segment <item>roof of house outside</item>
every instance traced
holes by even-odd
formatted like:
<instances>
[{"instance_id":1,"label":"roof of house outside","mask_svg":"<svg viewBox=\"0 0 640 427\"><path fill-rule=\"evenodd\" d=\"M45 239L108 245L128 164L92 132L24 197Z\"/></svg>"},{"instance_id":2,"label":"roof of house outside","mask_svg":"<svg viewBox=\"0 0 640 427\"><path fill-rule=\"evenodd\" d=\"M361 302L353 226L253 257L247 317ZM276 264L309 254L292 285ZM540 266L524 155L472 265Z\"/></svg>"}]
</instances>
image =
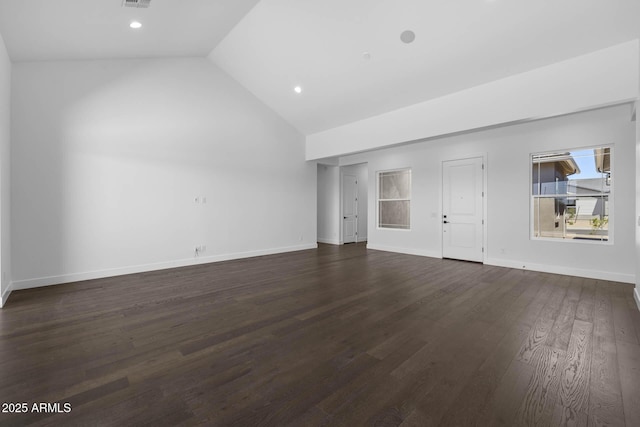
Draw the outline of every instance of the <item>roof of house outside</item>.
<instances>
[{"instance_id":1,"label":"roof of house outside","mask_svg":"<svg viewBox=\"0 0 640 427\"><path fill-rule=\"evenodd\" d=\"M594 149L594 155L596 167L596 171L604 173L610 172L610 148L598 148Z\"/></svg>"},{"instance_id":2,"label":"roof of house outside","mask_svg":"<svg viewBox=\"0 0 640 427\"><path fill-rule=\"evenodd\" d=\"M534 155L533 158L533 163L557 163L560 167L564 175L566 176L580 173L580 169L575 161L569 152L563 153L549 153Z\"/></svg>"}]
</instances>

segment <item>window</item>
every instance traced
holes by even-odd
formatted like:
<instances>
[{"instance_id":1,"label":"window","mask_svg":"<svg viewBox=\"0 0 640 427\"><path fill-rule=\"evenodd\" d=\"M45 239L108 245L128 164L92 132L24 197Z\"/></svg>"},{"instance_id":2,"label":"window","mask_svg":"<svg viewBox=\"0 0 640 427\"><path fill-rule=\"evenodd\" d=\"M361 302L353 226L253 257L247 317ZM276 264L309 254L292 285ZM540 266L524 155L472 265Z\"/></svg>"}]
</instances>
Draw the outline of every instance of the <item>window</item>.
<instances>
[{"instance_id":1,"label":"window","mask_svg":"<svg viewBox=\"0 0 640 427\"><path fill-rule=\"evenodd\" d=\"M411 176L411 170L409 169L378 172L378 228L403 229L410 229L410 223Z\"/></svg>"},{"instance_id":2,"label":"window","mask_svg":"<svg viewBox=\"0 0 640 427\"><path fill-rule=\"evenodd\" d=\"M594 148L532 154L532 214L531 219L532 236L535 238L606 242L610 239L610 203L612 196L612 181L611 158L613 154L613 147L596 147Z\"/></svg>"}]
</instances>

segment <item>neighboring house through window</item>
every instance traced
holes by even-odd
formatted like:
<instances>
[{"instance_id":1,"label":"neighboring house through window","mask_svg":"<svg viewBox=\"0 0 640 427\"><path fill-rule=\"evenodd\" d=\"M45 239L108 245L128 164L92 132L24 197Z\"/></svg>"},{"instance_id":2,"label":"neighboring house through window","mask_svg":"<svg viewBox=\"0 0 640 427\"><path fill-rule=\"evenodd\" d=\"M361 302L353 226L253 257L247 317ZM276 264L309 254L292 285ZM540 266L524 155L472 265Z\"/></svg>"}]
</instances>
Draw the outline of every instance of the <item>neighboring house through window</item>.
<instances>
[{"instance_id":1,"label":"neighboring house through window","mask_svg":"<svg viewBox=\"0 0 640 427\"><path fill-rule=\"evenodd\" d=\"M611 158L613 154L613 147L597 147L585 149L567 150L544 153L539 153L531 155L532 169L531 181L532 199L531 231L534 238L605 242L610 240L609 232L611 221L609 206L612 198L612 181Z\"/></svg>"}]
</instances>

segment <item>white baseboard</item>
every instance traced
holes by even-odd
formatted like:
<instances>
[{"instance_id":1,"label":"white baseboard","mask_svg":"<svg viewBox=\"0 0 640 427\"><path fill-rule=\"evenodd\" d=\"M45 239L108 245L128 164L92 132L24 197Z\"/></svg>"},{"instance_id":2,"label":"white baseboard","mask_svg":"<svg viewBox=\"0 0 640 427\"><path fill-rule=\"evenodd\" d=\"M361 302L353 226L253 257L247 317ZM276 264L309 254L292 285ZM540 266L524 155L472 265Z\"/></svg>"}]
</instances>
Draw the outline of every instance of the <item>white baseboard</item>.
<instances>
[{"instance_id":1,"label":"white baseboard","mask_svg":"<svg viewBox=\"0 0 640 427\"><path fill-rule=\"evenodd\" d=\"M342 245L345 243L338 239L322 238L317 238L318 243L330 244L335 245ZM356 241L356 243L363 243L367 241L367 237L361 238L359 237Z\"/></svg>"},{"instance_id":2,"label":"white baseboard","mask_svg":"<svg viewBox=\"0 0 640 427\"><path fill-rule=\"evenodd\" d=\"M224 261L290 252L317 248L317 243L293 246L267 249L210 256L202 256L195 258L148 264L86 272L19 280L12 282L12 286L11 290L17 290L26 289L73 282L103 278L158 270Z\"/></svg>"},{"instance_id":3,"label":"white baseboard","mask_svg":"<svg viewBox=\"0 0 640 427\"><path fill-rule=\"evenodd\" d=\"M529 263L525 261L517 261L492 258L485 259L485 264L489 265L512 268L529 270L549 273L567 275L618 282L631 283L635 283L635 275L631 274L619 273L597 270L581 269L555 265L535 264Z\"/></svg>"},{"instance_id":4,"label":"white baseboard","mask_svg":"<svg viewBox=\"0 0 640 427\"><path fill-rule=\"evenodd\" d=\"M397 247L367 243L367 249L380 250L380 251L393 252L414 255L430 257L435 258L442 258L442 254L440 252L424 250L420 249L408 248Z\"/></svg>"},{"instance_id":5,"label":"white baseboard","mask_svg":"<svg viewBox=\"0 0 640 427\"><path fill-rule=\"evenodd\" d=\"M341 244L339 240L337 239L326 238L322 238L318 237L317 239L318 243L330 244L335 245L339 245Z\"/></svg>"},{"instance_id":6,"label":"white baseboard","mask_svg":"<svg viewBox=\"0 0 640 427\"><path fill-rule=\"evenodd\" d=\"M637 284L634 290L634 298L638 308L639 311L640 309L640 291Z\"/></svg>"},{"instance_id":7,"label":"white baseboard","mask_svg":"<svg viewBox=\"0 0 640 427\"><path fill-rule=\"evenodd\" d=\"M526 262L491 258L487 258L484 262L484 264L519 269L525 269L549 273L568 275L604 280L627 283L635 283L636 278L634 274L617 273L605 271L573 268L561 266L538 264L534 264ZM377 250L438 258L442 258L442 254L438 252L409 248L393 247L368 243L366 248ZM634 293L640 309L640 295L637 287Z\"/></svg>"},{"instance_id":8,"label":"white baseboard","mask_svg":"<svg viewBox=\"0 0 640 427\"><path fill-rule=\"evenodd\" d=\"M13 289L12 284L13 286L12 282L9 282L8 287L2 293L0 301L0 308L2 308L6 303Z\"/></svg>"}]
</instances>

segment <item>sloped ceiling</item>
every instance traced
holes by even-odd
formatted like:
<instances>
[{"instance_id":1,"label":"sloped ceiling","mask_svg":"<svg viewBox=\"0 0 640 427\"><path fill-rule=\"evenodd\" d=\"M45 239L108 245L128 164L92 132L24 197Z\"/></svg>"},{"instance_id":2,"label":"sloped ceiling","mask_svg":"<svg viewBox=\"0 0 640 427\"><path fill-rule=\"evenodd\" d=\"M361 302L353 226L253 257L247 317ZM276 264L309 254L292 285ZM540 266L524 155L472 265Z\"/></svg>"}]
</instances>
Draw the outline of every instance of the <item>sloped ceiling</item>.
<instances>
[{"instance_id":1,"label":"sloped ceiling","mask_svg":"<svg viewBox=\"0 0 640 427\"><path fill-rule=\"evenodd\" d=\"M0 0L0 31L13 61L71 60L191 56L207 56L302 132L307 135L611 46L640 37L640 0L260 0L152 0L149 9L122 8L122 0ZM412 30L416 35L414 43L406 44L399 39L404 30ZM141 30L131 30L128 25L134 19L144 24ZM300 85L303 93L297 94L292 88Z\"/></svg>"},{"instance_id":2,"label":"sloped ceiling","mask_svg":"<svg viewBox=\"0 0 640 427\"><path fill-rule=\"evenodd\" d=\"M256 4L259 0L152 0L148 9L122 7L123 0L0 0L0 30L12 61L71 60L184 56L206 56L246 13ZM129 29L129 23L136 19L144 25L138 30Z\"/></svg>"},{"instance_id":3,"label":"sloped ceiling","mask_svg":"<svg viewBox=\"0 0 640 427\"><path fill-rule=\"evenodd\" d=\"M379 114L638 38L640 34L640 0L455 0L322 0L261 0L210 54L211 59L306 135ZM404 44L399 35L406 30L412 30L416 35L414 43ZM298 94L292 89L299 84L303 92Z\"/></svg>"}]
</instances>

